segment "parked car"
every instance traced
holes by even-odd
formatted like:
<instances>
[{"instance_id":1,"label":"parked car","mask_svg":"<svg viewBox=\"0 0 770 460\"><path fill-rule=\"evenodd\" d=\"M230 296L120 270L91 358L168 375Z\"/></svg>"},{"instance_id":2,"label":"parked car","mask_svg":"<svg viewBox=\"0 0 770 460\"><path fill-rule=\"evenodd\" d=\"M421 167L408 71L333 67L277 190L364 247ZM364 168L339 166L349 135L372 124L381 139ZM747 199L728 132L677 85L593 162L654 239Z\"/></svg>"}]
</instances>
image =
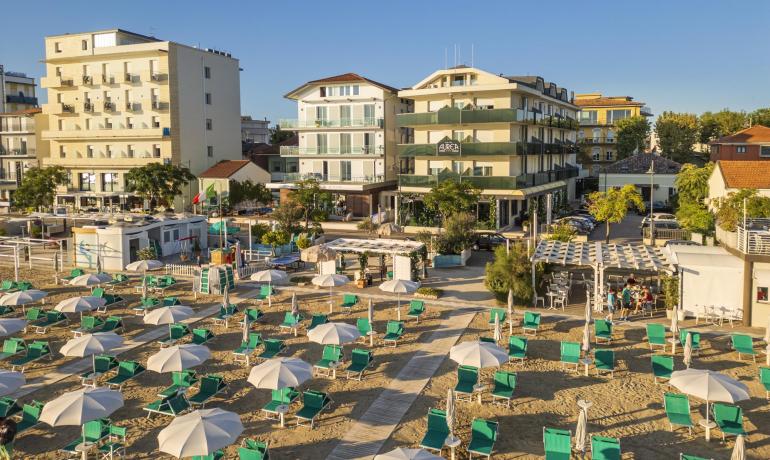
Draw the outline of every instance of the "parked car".
<instances>
[{"instance_id":1,"label":"parked car","mask_svg":"<svg viewBox=\"0 0 770 460\"><path fill-rule=\"evenodd\" d=\"M669 229L673 230L680 229L679 223L676 221L664 220L666 221L655 221L655 229L656 231L660 230ZM649 222L642 224L640 228L640 234L644 236L644 229L650 227Z\"/></svg>"},{"instance_id":2,"label":"parked car","mask_svg":"<svg viewBox=\"0 0 770 460\"><path fill-rule=\"evenodd\" d=\"M574 229L577 233L584 234L590 233L593 227L585 220L577 218L574 216L568 216L554 221L555 224L565 224L569 226Z\"/></svg>"},{"instance_id":3,"label":"parked car","mask_svg":"<svg viewBox=\"0 0 770 460\"><path fill-rule=\"evenodd\" d=\"M578 209L570 212L565 215L568 216L575 216L584 218L588 219L596 225L597 221L596 220L590 213L587 209Z\"/></svg>"},{"instance_id":4,"label":"parked car","mask_svg":"<svg viewBox=\"0 0 770 460\"><path fill-rule=\"evenodd\" d=\"M482 249L489 250L494 250L498 246L506 244L506 238L500 234L496 233L479 233L473 246L473 250L478 250Z\"/></svg>"},{"instance_id":5,"label":"parked car","mask_svg":"<svg viewBox=\"0 0 770 460\"><path fill-rule=\"evenodd\" d=\"M671 212L672 210L671 206L667 203L662 201L656 201L652 203L652 213L659 212ZM650 210L649 207L649 201L645 201L645 211L643 212L637 210L638 215L642 215L649 214Z\"/></svg>"},{"instance_id":6,"label":"parked car","mask_svg":"<svg viewBox=\"0 0 770 460\"><path fill-rule=\"evenodd\" d=\"M676 245L695 246L701 246L701 244L691 240L671 239L673 240L667 240L664 244L665 247L670 246Z\"/></svg>"},{"instance_id":7,"label":"parked car","mask_svg":"<svg viewBox=\"0 0 770 460\"><path fill-rule=\"evenodd\" d=\"M677 221L676 216L672 214L668 213L653 213L652 217L655 222L662 221ZM649 223L649 215L642 220L642 225Z\"/></svg>"}]
</instances>

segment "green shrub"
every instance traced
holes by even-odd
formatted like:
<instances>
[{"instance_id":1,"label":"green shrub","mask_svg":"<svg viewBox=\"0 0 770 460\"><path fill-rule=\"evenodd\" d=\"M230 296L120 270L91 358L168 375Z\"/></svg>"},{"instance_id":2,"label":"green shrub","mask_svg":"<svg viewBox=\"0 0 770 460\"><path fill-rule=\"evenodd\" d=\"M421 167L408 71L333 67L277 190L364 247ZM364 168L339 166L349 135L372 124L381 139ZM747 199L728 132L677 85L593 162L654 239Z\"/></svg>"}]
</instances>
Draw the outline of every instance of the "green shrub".
<instances>
[{"instance_id":1,"label":"green shrub","mask_svg":"<svg viewBox=\"0 0 770 460\"><path fill-rule=\"evenodd\" d=\"M290 282L299 284L300 283L308 283L312 281L312 277L308 276L296 276L290 278Z\"/></svg>"},{"instance_id":2,"label":"green shrub","mask_svg":"<svg viewBox=\"0 0 770 460\"><path fill-rule=\"evenodd\" d=\"M420 295L425 296L439 298L443 295L443 290L435 288L427 287L422 287L417 289L416 293Z\"/></svg>"},{"instance_id":3,"label":"green shrub","mask_svg":"<svg viewBox=\"0 0 770 460\"><path fill-rule=\"evenodd\" d=\"M506 302L509 289L513 291L514 301L519 304L529 305L533 297L533 289L531 277L531 271L532 265L528 257L526 245L522 243L511 244L510 254L507 253L505 246L500 246L495 249L494 261L486 264L485 285L489 291L493 293L496 299L501 302ZM536 283L542 276L545 267L539 263L536 267Z\"/></svg>"}]
</instances>

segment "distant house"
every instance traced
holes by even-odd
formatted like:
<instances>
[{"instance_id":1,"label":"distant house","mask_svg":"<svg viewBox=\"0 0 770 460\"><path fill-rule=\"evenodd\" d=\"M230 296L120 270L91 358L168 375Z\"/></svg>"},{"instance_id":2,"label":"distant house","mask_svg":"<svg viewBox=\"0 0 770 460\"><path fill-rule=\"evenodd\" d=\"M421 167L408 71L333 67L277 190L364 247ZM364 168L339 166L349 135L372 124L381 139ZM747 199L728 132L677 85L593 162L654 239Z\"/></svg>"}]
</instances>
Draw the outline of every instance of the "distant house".
<instances>
[{"instance_id":1,"label":"distant house","mask_svg":"<svg viewBox=\"0 0 770 460\"><path fill-rule=\"evenodd\" d=\"M759 160L764 161L770 160L770 128L760 125L756 125L731 135L725 136L715 140L710 143L710 161L726 160L733 161L755 161Z\"/></svg>"},{"instance_id":2,"label":"distant house","mask_svg":"<svg viewBox=\"0 0 770 460\"><path fill-rule=\"evenodd\" d=\"M708 182L709 188L709 204L713 200L727 196L732 192L736 192L742 189L756 189L759 195L770 197L770 161L761 160L753 161L749 160L741 161L743 160L731 161L721 160L717 162Z\"/></svg>"},{"instance_id":3,"label":"distant house","mask_svg":"<svg viewBox=\"0 0 770 460\"><path fill-rule=\"evenodd\" d=\"M671 196L676 193L675 180L677 175L681 169L682 165L670 159L652 153L640 153L616 162L605 168L599 179L600 190L605 191L609 188L621 187L627 184L634 184L647 204L650 200L650 183L653 178L653 201L668 202ZM654 177L650 177L649 171L652 164L654 164Z\"/></svg>"},{"instance_id":4,"label":"distant house","mask_svg":"<svg viewBox=\"0 0 770 460\"><path fill-rule=\"evenodd\" d=\"M270 174L265 170L249 160L226 160L218 163L205 171L198 176L199 188L200 192L205 192L209 187L213 185L213 190L219 195L227 196L230 191L230 186L233 181L242 182L246 180L250 180L254 183L260 183L264 184L270 182ZM216 199L209 199L207 204L212 205L216 204Z\"/></svg>"},{"instance_id":5,"label":"distant house","mask_svg":"<svg viewBox=\"0 0 770 460\"><path fill-rule=\"evenodd\" d=\"M298 172L299 162L296 157L281 157L280 150L283 146L295 147L299 145L299 136L295 134L291 137L277 144L257 143L243 143L243 157L250 160L270 173L271 177L270 182L283 182L286 174L294 174Z\"/></svg>"}]
</instances>

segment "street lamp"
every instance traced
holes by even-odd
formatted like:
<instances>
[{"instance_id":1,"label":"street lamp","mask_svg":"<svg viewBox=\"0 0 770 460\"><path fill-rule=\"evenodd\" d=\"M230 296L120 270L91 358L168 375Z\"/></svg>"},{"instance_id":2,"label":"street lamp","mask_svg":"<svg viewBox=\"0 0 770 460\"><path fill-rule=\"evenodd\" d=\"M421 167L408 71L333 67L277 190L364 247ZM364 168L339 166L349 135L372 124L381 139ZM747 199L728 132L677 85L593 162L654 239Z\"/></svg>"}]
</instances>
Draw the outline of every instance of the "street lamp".
<instances>
[{"instance_id":1,"label":"street lamp","mask_svg":"<svg viewBox=\"0 0 770 460\"><path fill-rule=\"evenodd\" d=\"M655 236L654 232L655 230L654 226L653 211L654 182L654 160L651 160L651 164L649 170L645 173L650 175L650 209L649 213L650 225L650 233L651 245L655 247Z\"/></svg>"}]
</instances>

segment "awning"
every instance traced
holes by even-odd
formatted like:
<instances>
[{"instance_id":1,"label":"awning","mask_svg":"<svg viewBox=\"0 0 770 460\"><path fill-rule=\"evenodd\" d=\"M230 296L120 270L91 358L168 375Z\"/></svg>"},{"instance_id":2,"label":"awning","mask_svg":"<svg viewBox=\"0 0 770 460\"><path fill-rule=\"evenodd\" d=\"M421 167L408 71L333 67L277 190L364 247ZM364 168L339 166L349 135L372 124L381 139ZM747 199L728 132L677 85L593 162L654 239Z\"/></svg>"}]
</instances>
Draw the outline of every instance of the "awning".
<instances>
[{"instance_id":1,"label":"awning","mask_svg":"<svg viewBox=\"0 0 770 460\"><path fill-rule=\"evenodd\" d=\"M601 265L605 268L615 268L627 270L655 272L661 271L673 272L674 268L665 251L658 247L645 245L630 245L608 244L601 242L563 242L551 240L540 240L531 259L535 263L544 263L577 266L589 266L594 267Z\"/></svg>"},{"instance_id":2,"label":"awning","mask_svg":"<svg viewBox=\"0 0 770 460\"><path fill-rule=\"evenodd\" d=\"M390 239L370 239L366 240L354 239L340 238L325 244L326 247L339 252L346 252L380 254L398 255L401 254L411 254L426 246L422 243L413 241Z\"/></svg>"}]
</instances>

